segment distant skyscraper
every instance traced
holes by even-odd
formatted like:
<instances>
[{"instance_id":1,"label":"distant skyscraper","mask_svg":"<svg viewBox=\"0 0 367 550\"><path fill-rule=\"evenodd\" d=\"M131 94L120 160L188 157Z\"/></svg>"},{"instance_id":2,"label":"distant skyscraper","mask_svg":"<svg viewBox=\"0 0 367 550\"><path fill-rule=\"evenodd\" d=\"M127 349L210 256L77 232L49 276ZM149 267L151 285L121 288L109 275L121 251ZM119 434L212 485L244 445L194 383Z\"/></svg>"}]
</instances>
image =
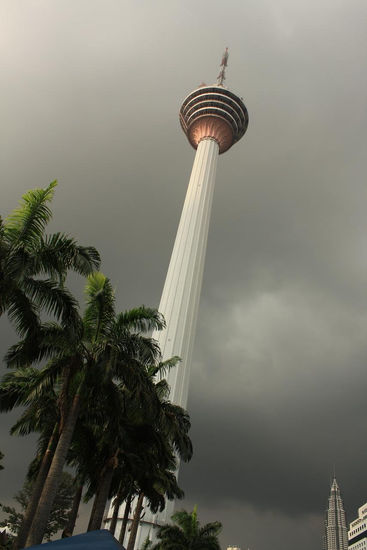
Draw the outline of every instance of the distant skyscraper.
<instances>
[{"instance_id":1,"label":"distant skyscraper","mask_svg":"<svg viewBox=\"0 0 367 550\"><path fill-rule=\"evenodd\" d=\"M186 197L166 278L159 307L159 311L164 315L167 327L164 331L153 333L153 337L158 341L164 360L178 355L182 361L180 365L169 372L167 379L171 389L170 400L185 408L187 404L190 368L202 282L210 216L215 180L218 155L224 153L245 134L248 124L248 113L242 99L227 89L224 84L228 55L227 49L223 56L216 84L208 86L204 84L192 92L184 99L180 111L180 124L190 143L196 152ZM167 502L166 508L162 514L153 516L147 508L138 531L136 547L140 548L147 536L152 536L153 527L168 522L173 512L174 502ZM113 513L110 507L108 518Z\"/></svg>"},{"instance_id":2,"label":"distant skyscraper","mask_svg":"<svg viewBox=\"0 0 367 550\"><path fill-rule=\"evenodd\" d=\"M358 518L352 522L349 527L348 536L348 540L349 550L367 550L367 503L358 509Z\"/></svg>"},{"instance_id":3,"label":"distant skyscraper","mask_svg":"<svg viewBox=\"0 0 367 550\"><path fill-rule=\"evenodd\" d=\"M341 496L340 490L335 477L334 477L331 485L330 496L328 500L328 508L326 512L325 525L324 550L348 550L348 545L347 530L345 513Z\"/></svg>"}]
</instances>

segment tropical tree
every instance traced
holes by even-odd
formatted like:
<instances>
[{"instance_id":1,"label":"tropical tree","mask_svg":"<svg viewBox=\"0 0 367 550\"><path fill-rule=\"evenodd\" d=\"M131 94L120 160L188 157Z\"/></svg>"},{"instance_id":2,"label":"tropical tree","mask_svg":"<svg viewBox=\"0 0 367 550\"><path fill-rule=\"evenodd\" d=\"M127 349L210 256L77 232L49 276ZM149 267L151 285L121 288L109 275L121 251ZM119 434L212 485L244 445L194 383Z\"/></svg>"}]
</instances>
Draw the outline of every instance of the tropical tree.
<instances>
[{"instance_id":1,"label":"tropical tree","mask_svg":"<svg viewBox=\"0 0 367 550\"><path fill-rule=\"evenodd\" d=\"M153 550L220 550L218 536L221 530L222 526L220 522L213 522L200 526L197 516L197 507L195 506L191 514L184 510L179 511L172 515L173 525L166 525L159 528L157 532L158 543L153 548Z\"/></svg>"},{"instance_id":2,"label":"tropical tree","mask_svg":"<svg viewBox=\"0 0 367 550\"><path fill-rule=\"evenodd\" d=\"M76 322L76 301L63 284L68 271L71 270L86 276L99 267L100 257L94 247L82 247L72 238L62 233L55 233L51 235L45 235L45 229L52 216L49 204L53 197L57 182L53 181L44 189L33 189L24 194L18 208L13 211L4 222L0 217L0 316L6 312L21 336L27 333L35 334L40 324L39 317L40 311L54 316L64 324Z\"/></svg>"},{"instance_id":3,"label":"tropical tree","mask_svg":"<svg viewBox=\"0 0 367 550\"><path fill-rule=\"evenodd\" d=\"M17 531L16 547L23 548L30 528L47 475L58 439L60 423L59 406L60 397L52 376L52 372L47 366L40 370L32 367L20 368L5 374L0 385L0 412L6 412L19 405L25 407L21 416L9 431L13 435L24 436L36 431L39 435L37 455L30 465L27 476L28 481L32 483L32 491L27 503L27 507L22 516L21 526Z\"/></svg>"},{"instance_id":4,"label":"tropical tree","mask_svg":"<svg viewBox=\"0 0 367 550\"><path fill-rule=\"evenodd\" d=\"M125 384L116 384L113 379L108 386L101 385L99 394L108 398L105 406L98 406L98 394L92 400L99 410L104 410L106 414L106 423L97 423L97 431L95 435L97 443L95 447L100 452L95 456L105 456L103 460L94 467L98 475L98 485L95 489L96 495L95 504L88 529L92 530L100 528L104 510L108 499L119 492L120 496L116 503L114 517L112 523L116 522L117 507L123 496L127 498L133 486L136 493L140 493L139 480L149 473L152 479L159 471L163 472L168 468L175 470L176 464L173 453L186 462L192 457L192 445L188 433L190 426L189 416L184 409L168 401L169 387L165 379L156 381L156 377L161 377L178 362L176 357L171 360L144 367L148 383L147 388L150 393L150 400L145 397L146 405L142 406L144 400L141 395L138 400L135 394L127 393ZM124 411L120 415L111 409L111 404L116 410ZM148 406L153 401L154 407Z\"/></svg>"},{"instance_id":5,"label":"tropical tree","mask_svg":"<svg viewBox=\"0 0 367 550\"><path fill-rule=\"evenodd\" d=\"M100 273L95 273L89 276L86 290L87 298L87 306L84 317L79 324L81 330L75 331L74 327L68 325L60 326L53 323L46 323L40 326L36 340L28 335L19 343L11 348L7 356L8 366L19 367L51 356L48 367L53 378L61 380L64 395L58 442L37 509L37 521L33 522L26 545L33 545L41 542L52 501L55 497L63 466L65 462L82 402L89 403L88 393L96 380L100 382L102 374L107 380L115 377L122 381L128 391L135 395L140 407L149 401L147 387L151 383L147 380L144 370L138 366L143 362L153 362L159 353L159 346L140 332L163 328L165 322L156 310L143 307L116 315L114 309L114 294L110 281Z\"/></svg>"},{"instance_id":6,"label":"tropical tree","mask_svg":"<svg viewBox=\"0 0 367 550\"><path fill-rule=\"evenodd\" d=\"M59 531L64 528L71 508L75 490L73 477L69 473L64 472L57 496L54 502L46 529L45 534L46 539L49 540ZM0 526L8 526L14 534L18 534L20 528L22 523L24 511L26 510L32 491L32 482L27 480L24 484L22 489L15 495L14 500L19 504L21 509L9 506L2 506L2 511L9 515L0 523Z\"/></svg>"},{"instance_id":7,"label":"tropical tree","mask_svg":"<svg viewBox=\"0 0 367 550\"><path fill-rule=\"evenodd\" d=\"M93 477L96 496L93 520L99 529L107 497L111 496L111 483L118 465L125 468L134 462L136 468L136 441L145 441L149 429L154 436L162 457L155 457L151 469L154 473L156 486L151 499L154 506L164 506L164 495L162 479L166 476L167 491L179 497L180 492L172 472L164 473L169 467L174 470L175 465L169 464L174 449L185 461L191 457L192 447L187 434L190 424L186 411L167 402L169 388L165 380L156 381L156 376L161 375L177 362L177 358L165 363L156 363L160 347L144 334L150 330L163 328L165 322L156 310L142 307L115 315L114 295L110 281L99 272L89 276L86 288L87 306L83 319L78 323L82 330L76 331L68 325L62 326L50 322L40 325L36 339L27 333L23 340L11 348L6 357L8 365L17 369L6 376L0 389L0 406L4 411L21 404L27 406L16 428L28 434L32 429L43 433L42 461L38 471L48 475L37 487L43 488L41 495L37 493L37 521L33 521L25 546L41 542L50 503L56 495L58 482L66 459L75 460L75 448L80 440L83 422L94 436L94 444L78 446L95 450L87 458L100 456L96 471L101 475ZM50 357L49 363L41 370L21 366ZM78 506L77 500L66 531L72 531ZM82 466L78 470L78 479L82 485L87 476ZM141 450L141 456L150 457L147 444ZM52 414L45 414L44 408L50 400ZM51 425L45 425L44 418L52 419ZM141 487L137 486L135 492L141 492ZM143 471L150 469L143 464ZM157 492L158 480L161 488ZM75 428L77 437L73 439ZM47 466L43 466L47 456ZM121 476L116 481L118 487Z\"/></svg>"},{"instance_id":8,"label":"tropical tree","mask_svg":"<svg viewBox=\"0 0 367 550\"><path fill-rule=\"evenodd\" d=\"M10 433L23 436L33 432L40 433L37 453L28 470L27 479L32 483L32 491L26 509L22 515L22 521L20 527L17 531L17 538L14 546L18 548L24 547L38 504L58 440L61 424L60 420L63 408L63 388L52 375L52 363L39 370L33 367L19 368L4 375L0 387L0 412L10 410L19 405L26 407L21 416L11 428ZM80 501L82 488L77 478L75 485L75 494L73 504L65 530L72 533Z\"/></svg>"},{"instance_id":9,"label":"tropical tree","mask_svg":"<svg viewBox=\"0 0 367 550\"><path fill-rule=\"evenodd\" d=\"M175 472L177 467L177 463L173 454L171 457L171 464L164 468L160 465L156 465L152 470L145 472L139 480L140 491L138 495L136 506L130 529L130 535L127 547L127 550L134 550L138 526L143 508L143 499L145 498L150 509L154 513L163 511L167 500L179 499L183 498L184 493L177 483Z\"/></svg>"}]
</instances>

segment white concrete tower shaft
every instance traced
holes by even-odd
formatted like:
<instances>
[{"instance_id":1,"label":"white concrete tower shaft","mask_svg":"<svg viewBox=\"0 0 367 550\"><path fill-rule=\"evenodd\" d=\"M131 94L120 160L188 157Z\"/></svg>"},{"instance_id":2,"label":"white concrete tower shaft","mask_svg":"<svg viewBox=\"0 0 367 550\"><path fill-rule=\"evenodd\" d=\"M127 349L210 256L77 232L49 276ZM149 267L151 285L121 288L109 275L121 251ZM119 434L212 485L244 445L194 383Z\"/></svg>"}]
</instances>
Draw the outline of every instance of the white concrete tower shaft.
<instances>
[{"instance_id":1,"label":"white concrete tower shaft","mask_svg":"<svg viewBox=\"0 0 367 550\"><path fill-rule=\"evenodd\" d=\"M191 361L204 266L209 224L215 181L217 162L219 151L218 143L210 136L202 139L198 145L184 205L169 266L159 308L166 321L167 327L164 331L154 333L153 336L159 343L162 354L164 360L176 355L181 358L181 363L169 372L167 379L171 389L170 397L171 401L185 408L187 403L189 380Z\"/></svg>"},{"instance_id":2,"label":"white concrete tower shaft","mask_svg":"<svg viewBox=\"0 0 367 550\"><path fill-rule=\"evenodd\" d=\"M205 137L198 145L179 225L159 307L166 321L166 330L154 332L152 336L159 342L163 360L176 356L180 357L181 363L171 370L166 377L171 389L170 396L171 401L185 408L187 404L191 360L203 274L211 208L213 196L219 147L217 142L211 137ZM174 509L174 501L167 501L164 511L153 515L146 505L144 516L138 528L135 548L140 548L148 536L152 537L153 527L169 522Z\"/></svg>"}]
</instances>

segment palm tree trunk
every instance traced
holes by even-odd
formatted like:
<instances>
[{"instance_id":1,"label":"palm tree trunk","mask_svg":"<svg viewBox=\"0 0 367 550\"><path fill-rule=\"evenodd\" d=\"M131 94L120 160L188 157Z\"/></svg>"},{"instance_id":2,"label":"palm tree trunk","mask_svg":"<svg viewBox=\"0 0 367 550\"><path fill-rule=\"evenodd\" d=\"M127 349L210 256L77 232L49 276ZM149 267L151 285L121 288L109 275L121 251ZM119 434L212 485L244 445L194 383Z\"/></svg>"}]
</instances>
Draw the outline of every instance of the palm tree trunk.
<instances>
[{"instance_id":1,"label":"palm tree trunk","mask_svg":"<svg viewBox=\"0 0 367 550\"><path fill-rule=\"evenodd\" d=\"M102 473L98 486L96 494L92 512L87 530L91 531L100 529L106 505L108 499L112 481L114 470L116 455L115 455L109 459Z\"/></svg>"},{"instance_id":2,"label":"palm tree trunk","mask_svg":"<svg viewBox=\"0 0 367 550\"><path fill-rule=\"evenodd\" d=\"M88 526L87 530L89 529L89 525L91 521L93 516L94 516L97 502L96 497L95 497L93 501L93 503L92 507L88 524ZM98 488L97 489L98 491Z\"/></svg>"},{"instance_id":3,"label":"palm tree trunk","mask_svg":"<svg viewBox=\"0 0 367 550\"><path fill-rule=\"evenodd\" d=\"M127 498L125 502L125 508L124 515L120 532L119 537L119 543L123 545L124 540L128 521L131 505L132 497L131 493Z\"/></svg>"},{"instance_id":4,"label":"palm tree trunk","mask_svg":"<svg viewBox=\"0 0 367 550\"><path fill-rule=\"evenodd\" d=\"M72 439L80 408L80 396L81 384L74 397L68 417L63 430L60 436L43 490L39 502L33 523L28 536L25 547L41 544L47 524L49 516L61 479L62 473L66 458Z\"/></svg>"},{"instance_id":5,"label":"palm tree trunk","mask_svg":"<svg viewBox=\"0 0 367 550\"><path fill-rule=\"evenodd\" d=\"M69 388L72 372L72 365L69 365L63 368L63 378L61 390L58 398L57 403L60 415L60 427L59 429L61 434L64 427L68 412L68 398Z\"/></svg>"},{"instance_id":6,"label":"palm tree trunk","mask_svg":"<svg viewBox=\"0 0 367 550\"><path fill-rule=\"evenodd\" d=\"M109 529L109 530L114 536L115 532L117 523L119 509L122 503L123 497L121 492L119 492L116 496L113 504L114 508L113 514L111 519L111 523Z\"/></svg>"},{"instance_id":7,"label":"palm tree trunk","mask_svg":"<svg viewBox=\"0 0 367 550\"><path fill-rule=\"evenodd\" d=\"M58 424L55 425L46 450L43 457L36 479L33 485L32 494L31 498L27 506L21 526L16 540L14 543L14 550L24 548L30 528L32 524L39 500L42 493L43 487L48 474L58 439Z\"/></svg>"},{"instance_id":8,"label":"palm tree trunk","mask_svg":"<svg viewBox=\"0 0 367 550\"><path fill-rule=\"evenodd\" d=\"M83 490L83 483L81 482L78 486L74 496L72 507L69 516L67 524L64 528L62 536L67 537L72 536L76 521L79 508Z\"/></svg>"},{"instance_id":9,"label":"palm tree trunk","mask_svg":"<svg viewBox=\"0 0 367 550\"><path fill-rule=\"evenodd\" d=\"M136 507L132 524L131 529L127 550L134 550L135 542L140 519L141 515L142 508L144 495L142 491L139 495Z\"/></svg>"}]
</instances>

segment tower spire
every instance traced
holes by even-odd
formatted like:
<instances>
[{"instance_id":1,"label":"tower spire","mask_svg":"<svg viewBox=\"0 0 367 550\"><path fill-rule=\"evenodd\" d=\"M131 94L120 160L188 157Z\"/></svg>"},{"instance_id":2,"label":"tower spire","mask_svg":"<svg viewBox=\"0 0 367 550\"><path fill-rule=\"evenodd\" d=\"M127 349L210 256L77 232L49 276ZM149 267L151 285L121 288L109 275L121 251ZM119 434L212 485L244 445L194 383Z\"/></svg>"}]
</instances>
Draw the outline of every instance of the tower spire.
<instances>
[{"instance_id":1,"label":"tower spire","mask_svg":"<svg viewBox=\"0 0 367 550\"><path fill-rule=\"evenodd\" d=\"M217 86L221 86L225 85L223 83L225 79L225 68L226 70L229 55L228 51L228 47L226 47L225 51L222 57L222 60L220 66L221 68L217 78Z\"/></svg>"},{"instance_id":2,"label":"tower spire","mask_svg":"<svg viewBox=\"0 0 367 550\"><path fill-rule=\"evenodd\" d=\"M340 491L335 475L334 476L330 491L330 495L325 520L324 550L347 550L348 548L346 518Z\"/></svg>"}]
</instances>

